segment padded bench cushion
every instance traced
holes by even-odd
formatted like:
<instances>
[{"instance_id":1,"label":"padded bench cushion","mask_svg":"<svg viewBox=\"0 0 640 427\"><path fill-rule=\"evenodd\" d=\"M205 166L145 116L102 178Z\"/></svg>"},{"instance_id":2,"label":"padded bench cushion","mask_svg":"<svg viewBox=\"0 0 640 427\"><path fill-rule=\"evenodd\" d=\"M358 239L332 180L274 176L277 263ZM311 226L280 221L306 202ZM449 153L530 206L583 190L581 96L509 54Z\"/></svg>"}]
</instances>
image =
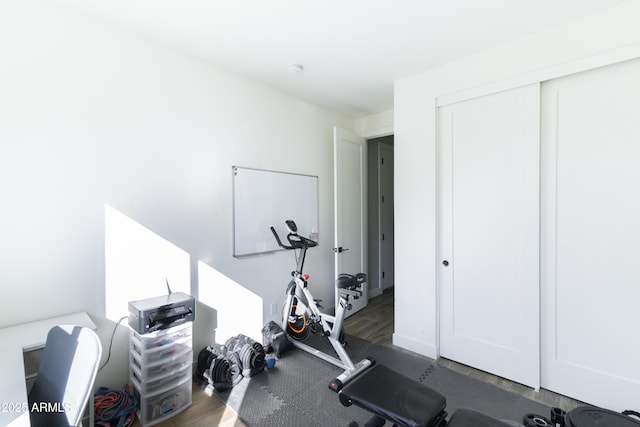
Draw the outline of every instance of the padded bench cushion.
<instances>
[{"instance_id":1,"label":"padded bench cushion","mask_svg":"<svg viewBox=\"0 0 640 427\"><path fill-rule=\"evenodd\" d=\"M455 411L446 427L507 427L510 425L489 416L473 410L463 408Z\"/></svg>"},{"instance_id":2,"label":"padded bench cushion","mask_svg":"<svg viewBox=\"0 0 640 427\"><path fill-rule=\"evenodd\" d=\"M446 405L446 398L436 391L385 366L377 364L345 385L339 393L339 398L342 404L346 406L354 404L380 417L402 426L421 427L427 426L435 419L443 413Z\"/></svg>"}]
</instances>

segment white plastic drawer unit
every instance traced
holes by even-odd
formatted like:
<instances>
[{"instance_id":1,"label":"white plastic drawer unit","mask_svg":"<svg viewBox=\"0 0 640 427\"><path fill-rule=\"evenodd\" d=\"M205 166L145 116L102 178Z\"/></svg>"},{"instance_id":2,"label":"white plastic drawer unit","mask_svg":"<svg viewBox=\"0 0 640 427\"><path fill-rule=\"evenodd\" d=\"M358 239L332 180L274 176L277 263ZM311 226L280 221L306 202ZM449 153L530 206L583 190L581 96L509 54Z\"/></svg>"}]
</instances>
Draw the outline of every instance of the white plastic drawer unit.
<instances>
[{"instance_id":1,"label":"white plastic drawer unit","mask_svg":"<svg viewBox=\"0 0 640 427\"><path fill-rule=\"evenodd\" d=\"M175 387L184 381L184 380L192 377L191 365L187 365L181 370L177 372L171 372L157 377L153 379L143 377L142 373L133 366L131 366L131 379L137 382L137 385L143 395L151 395L159 393Z\"/></svg>"},{"instance_id":2,"label":"white plastic drawer unit","mask_svg":"<svg viewBox=\"0 0 640 427\"><path fill-rule=\"evenodd\" d=\"M192 322L146 334L139 334L132 330L130 334L129 347L129 377L138 398L139 405L137 414L142 426L154 425L167 419L191 405L193 352L192 345Z\"/></svg>"},{"instance_id":3,"label":"white plastic drawer unit","mask_svg":"<svg viewBox=\"0 0 640 427\"><path fill-rule=\"evenodd\" d=\"M164 347L188 337L192 337L192 326L191 322L189 322L175 327L141 335L132 330L132 332L139 342L141 351L153 350L160 347Z\"/></svg>"},{"instance_id":4,"label":"white plastic drawer unit","mask_svg":"<svg viewBox=\"0 0 640 427\"><path fill-rule=\"evenodd\" d=\"M192 398L191 389L192 387L190 375L185 381L176 387L161 393L146 396L141 393L135 381L133 381L135 393L139 401L139 409L137 413L140 422L143 426L147 426L159 423L169 418L190 406Z\"/></svg>"},{"instance_id":5,"label":"white plastic drawer unit","mask_svg":"<svg viewBox=\"0 0 640 427\"><path fill-rule=\"evenodd\" d=\"M139 357L143 365L159 363L166 363L180 358L187 352L192 350L192 340L191 336L184 336L161 345L154 346L149 349L143 349L144 344L139 339L140 336L134 333L131 337L130 342L130 347L131 353Z\"/></svg>"},{"instance_id":6,"label":"white plastic drawer unit","mask_svg":"<svg viewBox=\"0 0 640 427\"><path fill-rule=\"evenodd\" d=\"M164 347L158 347L151 351L143 352L139 351L139 343L133 336L131 340L132 351L139 356L144 364L166 363L178 359L192 349L192 341L190 337Z\"/></svg>"},{"instance_id":7,"label":"white plastic drawer unit","mask_svg":"<svg viewBox=\"0 0 640 427\"><path fill-rule=\"evenodd\" d=\"M167 375L173 375L187 367L191 367L193 362L193 351L187 347L182 349L183 353L178 353L175 358L164 360L151 364L146 364L142 363L142 356L135 353L130 353L130 365L144 381L151 381Z\"/></svg>"}]
</instances>

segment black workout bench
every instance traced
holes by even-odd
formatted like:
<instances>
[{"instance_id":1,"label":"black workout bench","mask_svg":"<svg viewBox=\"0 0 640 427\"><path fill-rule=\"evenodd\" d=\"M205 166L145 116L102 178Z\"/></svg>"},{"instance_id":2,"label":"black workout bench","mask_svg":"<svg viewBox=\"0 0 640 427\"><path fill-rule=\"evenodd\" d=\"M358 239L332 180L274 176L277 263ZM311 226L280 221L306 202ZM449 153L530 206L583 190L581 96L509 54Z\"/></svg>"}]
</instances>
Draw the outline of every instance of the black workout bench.
<instances>
[{"instance_id":1,"label":"black workout bench","mask_svg":"<svg viewBox=\"0 0 640 427\"><path fill-rule=\"evenodd\" d=\"M508 427L508 424L484 414L468 409L458 409L447 423L446 418L446 399L442 394L383 365L377 364L345 385L339 392L339 400L345 406L355 405L374 414L373 418L365 426L377 427L384 425L386 420L398 426L413 427Z\"/></svg>"}]
</instances>

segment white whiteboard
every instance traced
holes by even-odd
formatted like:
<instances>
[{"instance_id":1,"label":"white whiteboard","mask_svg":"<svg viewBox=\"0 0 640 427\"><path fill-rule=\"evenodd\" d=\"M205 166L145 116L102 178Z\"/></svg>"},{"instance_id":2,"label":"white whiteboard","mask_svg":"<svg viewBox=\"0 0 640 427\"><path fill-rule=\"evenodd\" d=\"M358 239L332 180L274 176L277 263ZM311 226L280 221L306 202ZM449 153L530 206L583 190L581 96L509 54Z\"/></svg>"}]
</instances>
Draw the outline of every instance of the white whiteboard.
<instances>
[{"instance_id":1,"label":"white whiteboard","mask_svg":"<svg viewBox=\"0 0 640 427\"><path fill-rule=\"evenodd\" d=\"M233 214L234 256L238 257L275 251L280 249L270 229L273 225L282 239L286 239L287 231L284 221L291 219L296 221L299 235L317 240L318 226L318 177L314 176L256 169L233 166Z\"/></svg>"}]
</instances>

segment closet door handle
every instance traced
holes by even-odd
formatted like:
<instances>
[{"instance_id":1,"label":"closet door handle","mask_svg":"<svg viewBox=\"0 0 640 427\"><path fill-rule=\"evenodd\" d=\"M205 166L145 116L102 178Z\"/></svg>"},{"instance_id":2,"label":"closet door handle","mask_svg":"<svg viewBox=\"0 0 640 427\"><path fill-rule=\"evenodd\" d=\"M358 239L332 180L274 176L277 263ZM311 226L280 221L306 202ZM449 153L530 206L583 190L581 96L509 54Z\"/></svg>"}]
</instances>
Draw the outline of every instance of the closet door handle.
<instances>
[{"instance_id":1,"label":"closet door handle","mask_svg":"<svg viewBox=\"0 0 640 427\"><path fill-rule=\"evenodd\" d=\"M443 260L442 264L446 267L447 265L448 267L449 263L447 260Z\"/></svg>"}]
</instances>

